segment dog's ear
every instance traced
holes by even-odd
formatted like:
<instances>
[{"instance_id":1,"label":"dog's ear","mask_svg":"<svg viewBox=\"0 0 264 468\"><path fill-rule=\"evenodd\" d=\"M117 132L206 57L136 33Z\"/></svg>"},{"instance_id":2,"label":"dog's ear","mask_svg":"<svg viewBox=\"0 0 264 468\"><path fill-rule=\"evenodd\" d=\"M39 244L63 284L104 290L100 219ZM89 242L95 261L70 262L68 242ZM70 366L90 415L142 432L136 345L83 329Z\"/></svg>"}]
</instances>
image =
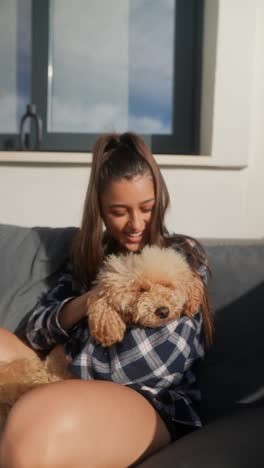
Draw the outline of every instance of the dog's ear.
<instances>
[{"instance_id":1,"label":"dog's ear","mask_svg":"<svg viewBox=\"0 0 264 468\"><path fill-rule=\"evenodd\" d=\"M103 346L109 346L113 344L122 340L125 332L126 326L124 322L116 310L110 306L105 297L101 297L96 300L89 297L88 302L89 305L88 310L88 319L89 329L91 334L97 342Z\"/></svg>"},{"instance_id":2,"label":"dog's ear","mask_svg":"<svg viewBox=\"0 0 264 468\"><path fill-rule=\"evenodd\" d=\"M191 317L196 313L203 302L204 292L204 286L201 278L196 276L197 275L193 275L193 278L188 289L188 298L184 306L184 314L190 317Z\"/></svg>"}]
</instances>

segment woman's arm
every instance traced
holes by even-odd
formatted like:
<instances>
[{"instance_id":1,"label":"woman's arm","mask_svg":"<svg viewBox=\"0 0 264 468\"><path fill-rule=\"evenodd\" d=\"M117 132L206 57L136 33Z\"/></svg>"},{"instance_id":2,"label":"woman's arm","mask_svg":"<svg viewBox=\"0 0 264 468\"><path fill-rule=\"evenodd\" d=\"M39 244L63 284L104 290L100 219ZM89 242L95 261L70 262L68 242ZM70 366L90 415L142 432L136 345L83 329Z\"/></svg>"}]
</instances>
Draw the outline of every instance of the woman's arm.
<instances>
[{"instance_id":1,"label":"woman's arm","mask_svg":"<svg viewBox=\"0 0 264 468\"><path fill-rule=\"evenodd\" d=\"M47 293L42 296L34 309L27 323L27 337L32 347L37 350L49 350L56 344L64 344L69 337L68 331L80 321L86 315L86 294L81 286L74 280L73 273L71 266L67 264L58 279L54 287L50 289Z\"/></svg>"},{"instance_id":2,"label":"woman's arm","mask_svg":"<svg viewBox=\"0 0 264 468\"><path fill-rule=\"evenodd\" d=\"M66 331L70 329L74 326L84 317L87 312L87 293L85 293L80 296L74 299L69 300L68 302L63 305L58 314L58 321L61 327Z\"/></svg>"}]
</instances>

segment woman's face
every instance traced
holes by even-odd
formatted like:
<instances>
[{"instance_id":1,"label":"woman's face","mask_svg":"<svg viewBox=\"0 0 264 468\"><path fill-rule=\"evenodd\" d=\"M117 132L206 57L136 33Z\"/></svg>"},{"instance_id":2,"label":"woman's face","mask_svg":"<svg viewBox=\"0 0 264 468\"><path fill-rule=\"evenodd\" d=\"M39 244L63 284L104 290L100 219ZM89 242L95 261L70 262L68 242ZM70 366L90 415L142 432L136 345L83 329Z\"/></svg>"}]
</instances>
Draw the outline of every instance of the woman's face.
<instances>
[{"instance_id":1,"label":"woman's face","mask_svg":"<svg viewBox=\"0 0 264 468\"><path fill-rule=\"evenodd\" d=\"M111 182L101 196L101 206L103 219L108 232L120 245L120 247L133 252L140 250L148 242L151 219L155 201L154 184L151 176L148 174L141 176L136 176L130 180L124 179Z\"/></svg>"}]
</instances>

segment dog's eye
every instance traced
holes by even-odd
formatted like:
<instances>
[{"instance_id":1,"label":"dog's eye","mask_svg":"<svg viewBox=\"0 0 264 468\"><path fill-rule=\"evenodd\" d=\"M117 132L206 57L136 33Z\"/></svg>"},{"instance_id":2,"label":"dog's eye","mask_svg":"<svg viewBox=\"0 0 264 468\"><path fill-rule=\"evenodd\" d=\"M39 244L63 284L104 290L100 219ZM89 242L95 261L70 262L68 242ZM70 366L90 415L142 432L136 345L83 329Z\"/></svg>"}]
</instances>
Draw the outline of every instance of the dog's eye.
<instances>
[{"instance_id":1,"label":"dog's eye","mask_svg":"<svg viewBox=\"0 0 264 468\"><path fill-rule=\"evenodd\" d=\"M140 293L146 292L147 290L147 288L145 287L140 287L139 290Z\"/></svg>"}]
</instances>

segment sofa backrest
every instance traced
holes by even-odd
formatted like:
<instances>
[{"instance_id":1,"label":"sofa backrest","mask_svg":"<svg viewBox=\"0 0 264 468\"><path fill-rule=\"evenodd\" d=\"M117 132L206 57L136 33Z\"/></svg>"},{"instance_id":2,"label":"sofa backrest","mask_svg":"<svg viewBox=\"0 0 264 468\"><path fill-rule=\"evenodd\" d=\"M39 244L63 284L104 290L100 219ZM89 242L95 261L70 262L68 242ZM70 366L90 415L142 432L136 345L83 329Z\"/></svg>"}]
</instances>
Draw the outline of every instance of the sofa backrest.
<instances>
[{"instance_id":1,"label":"sofa backrest","mask_svg":"<svg viewBox=\"0 0 264 468\"><path fill-rule=\"evenodd\" d=\"M264 241L235 241L203 241L205 246L213 276L209 284L209 289L211 300L215 314L215 330L213 346L208 351L205 359L199 366L199 384L202 391L202 412L204 421L208 421L216 418L241 406L257 405L264 400L264 342L263 338L264 326Z\"/></svg>"},{"instance_id":2,"label":"sofa backrest","mask_svg":"<svg viewBox=\"0 0 264 468\"><path fill-rule=\"evenodd\" d=\"M18 331L22 330L27 317L42 293L46 291L55 280L54 276L64 262L68 254L71 241L77 228L45 228L39 227L29 228L10 225L0 224L0 258L1 262L0 285L0 326L4 327L11 331Z\"/></svg>"}]
</instances>

